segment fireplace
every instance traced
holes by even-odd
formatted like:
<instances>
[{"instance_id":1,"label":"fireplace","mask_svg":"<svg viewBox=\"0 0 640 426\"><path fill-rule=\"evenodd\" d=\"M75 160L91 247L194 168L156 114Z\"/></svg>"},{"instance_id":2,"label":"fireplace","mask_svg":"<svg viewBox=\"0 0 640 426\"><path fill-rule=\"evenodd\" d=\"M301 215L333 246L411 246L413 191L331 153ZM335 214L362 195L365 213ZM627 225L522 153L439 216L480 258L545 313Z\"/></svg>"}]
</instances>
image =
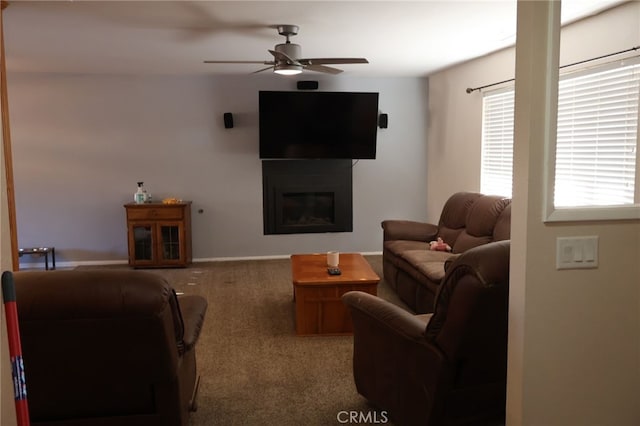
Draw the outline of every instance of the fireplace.
<instances>
[{"instance_id":1,"label":"fireplace","mask_svg":"<svg viewBox=\"0 0 640 426\"><path fill-rule=\"evenodd\" d=\"M351 160L271 160L262 162L263 174L263 210L264 234L320 233L325 232L352 232L352 175Z\"/></svg>"}]
</instances>

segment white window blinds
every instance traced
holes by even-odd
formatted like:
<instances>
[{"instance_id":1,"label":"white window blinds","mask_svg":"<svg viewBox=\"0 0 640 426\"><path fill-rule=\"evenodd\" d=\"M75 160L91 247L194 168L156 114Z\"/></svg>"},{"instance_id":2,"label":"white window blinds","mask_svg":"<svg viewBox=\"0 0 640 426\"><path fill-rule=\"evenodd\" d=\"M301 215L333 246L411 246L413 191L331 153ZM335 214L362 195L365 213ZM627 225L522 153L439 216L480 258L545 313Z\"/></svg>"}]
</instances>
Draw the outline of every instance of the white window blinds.
<instances>
[{"instance_id":1,"label":"white window blinds","mask_svg":"<svg viewBox=\"0 0 640 426\"><path fill-rule=\"evenodd\" d=\"M499 195L511 197L512 189L513 140L514 118L514 89L488 94L483 98L482 158L481 173L481 192L485 194Z\"/></svg>"},{"instance_id":2,"label":"white window blinds","mask_svg":"<svg viewBox=\"0 0 640 426\"><path fill-rule=\"evenodd\" d=\"M634 199L637 164L637 143L638 108L640 93L640 64L635 63L630 65L612 65L602 66L565 77L559 82L554 207L573 207L629 205L640 201ZM483 118L481 192L511 196L514 91L510 90L487 93L483 99Z\"/></svg>"},{"instance_id":3,"label":"white window blinds","mask_svg":"<svg viewBox=\"0 0 640 426\"><path fill-rule=\"evenodd\" d=\"M558 114L554 203L555 207L573 207L634 204L638 113L638 102L640 90L640 65L636 64L604 70L576 77L563 79L559 84Z\"/></svg>"}]
</instances>

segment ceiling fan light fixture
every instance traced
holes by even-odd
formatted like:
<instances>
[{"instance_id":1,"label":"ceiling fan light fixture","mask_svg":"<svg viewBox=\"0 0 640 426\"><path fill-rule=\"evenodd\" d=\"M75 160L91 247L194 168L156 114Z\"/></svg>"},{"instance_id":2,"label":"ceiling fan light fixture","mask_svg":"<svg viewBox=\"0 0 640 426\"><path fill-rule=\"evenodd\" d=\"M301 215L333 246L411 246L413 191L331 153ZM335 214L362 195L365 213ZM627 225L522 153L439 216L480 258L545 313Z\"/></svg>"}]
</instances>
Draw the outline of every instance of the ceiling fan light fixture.
<instances>
[{"instance_id":1,"label":"ceiling fan light fixture","mask_svg":"<svg viewBox=\"0 0 640 426\"><path fill-rule=\"evenodd\" d=\"M278 33L286 37L286 42L278 44L274 47L274 50L268 49L268 52L273 56L273 60L269 61L213 61L209 60L203 62L208 63L233 63L244 64L249 63L269 65L252 73L253 74L273 69L273 72L280 75L291 76L299 74L306 70L330 74L340 74L343 70L326 65L335 64L354 64L369 63L365 58L302 58L302 51L300 45L291 42L290 37L298 34L299 27L295 25L277 25Z\"/></svg>"},{"instance_id":2,"label":"ceiling fan light fixture","mask_svg":"<svg viewBox=\"0 0 640 426\"><path fill-rule=\"evenodd\" d=\"M301 65L287 64L277 64L274 69L274 72L281 75L296 75L302 73L303 68Z\"/></svg>"}]
</instances>

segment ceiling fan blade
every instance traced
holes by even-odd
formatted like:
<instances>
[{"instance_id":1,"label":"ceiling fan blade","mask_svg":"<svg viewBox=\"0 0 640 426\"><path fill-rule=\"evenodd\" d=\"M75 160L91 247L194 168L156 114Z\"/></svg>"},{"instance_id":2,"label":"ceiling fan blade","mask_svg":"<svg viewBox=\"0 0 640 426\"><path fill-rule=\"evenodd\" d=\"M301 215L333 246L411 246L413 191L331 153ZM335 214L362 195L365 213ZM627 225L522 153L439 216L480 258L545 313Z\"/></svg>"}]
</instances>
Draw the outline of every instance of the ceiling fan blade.
<instances>
[{"instance_id":1,"label":"ceiling fan blade","mask_svg":"<svg viewBox=\"0 0 640 426\"><path fill-rule=\"evenodd\" d=\"M299 62L304 65L338 64L350 64L369 63L367 59L363 58L306 58L304 59L298 59Z\"/></svg>"},{"instance_id":2,"label":"ceiling fan blade","mask_svg":"<svg viewBox=\"0 0 640 426\"><path fill-rule=\"evenodd\" d=\"M256 74L264 71L273 69L273 65L266 67L253 72L250 74Z\"/></svg>"},{"instance_id":3,"label":"ceiling fan blade","mask_svg":"<svg viewBox=\"0 0 640 426\"><path fill-rule=\"evenodd\" d=\"M344 71L336 68L335 68L322 65L310 64L303 67L307 70L331 74L338 74L343 72Z\"/></svg>"},{"instance_id":4,"label":"ceiling fan blade","mask_svg":"<svg viewBox=\"0 0 640 426\"><path fill-rule=\"evenodd\" d=\"M278 61L283 61L293 65L302 65L298 60L294 59L282 52L280 52L269 49L268 51L273 55L277 62Z\"/></svg>"},{"instance_id":5,"label":"ceiling fan blade","mask_svg":"<svg viewBox=\"0 0 640 426\"><path fill-rule=\"evenodd\" d=\"M273 65L275 64L271 61L227 61L223 60L219 61L215 60L205 60L204 63L215 64L260 64L269 65Z\"/></svg>"}]
</instances>

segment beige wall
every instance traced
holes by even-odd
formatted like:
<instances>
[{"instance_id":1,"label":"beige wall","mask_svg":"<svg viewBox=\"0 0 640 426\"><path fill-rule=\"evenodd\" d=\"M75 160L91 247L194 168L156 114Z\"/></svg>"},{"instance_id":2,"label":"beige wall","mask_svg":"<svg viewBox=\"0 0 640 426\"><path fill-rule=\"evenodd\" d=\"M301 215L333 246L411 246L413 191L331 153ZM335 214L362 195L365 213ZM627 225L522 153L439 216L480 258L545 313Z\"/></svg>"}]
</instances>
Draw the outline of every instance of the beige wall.
<instances>
[{"instance_id":1,"label":"beige wall","mask_svg":"<svg viewBox=\"0 0 640 426\"><path fill-rule=\"evenodd\" d=\"M640 390L640 223L632 221L546 224L542 221L544 158L545 117L534 109L541 89L539 77L525 72L530 98L520 100L525 106L523 124L516 124L517 156L514 167L516 172L514 195L510 329L508 425L580 426L601 425L640 425L640 408L637 403ZM430 78L429 119L429 218L436 219L444 201L453 191L479 189L481 93L466 94L464 89L513 77L515 68L515 49L509 49L442 72ZM559 63L564 64L640 45L640 3L633 2L563 29ZM555 270L555 246L557 236L599 235L599 268L590 270ZM532 47L526 66L539 71L533 58L547 53L539 34L529 34ZM536 2L521 2L529 7Z\"/></svg>"},{"instance_id":2,"label":"beige wall","mask_svg":"<svg viewBox=\"0 0 640 426\"><path fill-rule=\"evenodd\" d=\"M471 94L466 94L466 88L480 86L513 78L515 61L514 49L508 49L436 74L429 77L428 143L427 192L428 203L427 216L431 222L437 223L443 204L454 191L480 191L480 172L482 117L482 94L476 91Z\"/></svg>"}]
</instances>

